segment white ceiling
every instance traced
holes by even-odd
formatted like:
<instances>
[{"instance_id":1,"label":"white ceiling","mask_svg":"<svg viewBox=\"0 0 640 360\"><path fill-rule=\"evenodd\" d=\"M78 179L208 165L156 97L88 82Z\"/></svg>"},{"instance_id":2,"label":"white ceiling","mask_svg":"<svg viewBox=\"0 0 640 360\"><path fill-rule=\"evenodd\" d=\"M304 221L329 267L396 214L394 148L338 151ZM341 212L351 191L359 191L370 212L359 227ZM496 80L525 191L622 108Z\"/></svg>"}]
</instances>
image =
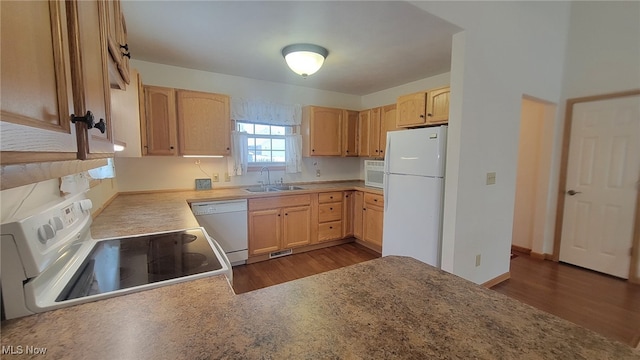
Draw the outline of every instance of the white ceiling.
<instances>
[{"instance_id":1,"label":"white ceiling","mask_svg":"<svg viewBox=\"0 0 640 360\"><path fill-rule=\"evenodd\" d=\"M244 77L357 95L364 95L449 71L451 58L451 38L459 28L404 1L204 1L123 1L122 6L127 22L129 48L134 59ZM328 48L329 54L321 70L305 79L288 69L281 53L282 47L295 43L312 43Z\"/></svg>"}]
</instances>

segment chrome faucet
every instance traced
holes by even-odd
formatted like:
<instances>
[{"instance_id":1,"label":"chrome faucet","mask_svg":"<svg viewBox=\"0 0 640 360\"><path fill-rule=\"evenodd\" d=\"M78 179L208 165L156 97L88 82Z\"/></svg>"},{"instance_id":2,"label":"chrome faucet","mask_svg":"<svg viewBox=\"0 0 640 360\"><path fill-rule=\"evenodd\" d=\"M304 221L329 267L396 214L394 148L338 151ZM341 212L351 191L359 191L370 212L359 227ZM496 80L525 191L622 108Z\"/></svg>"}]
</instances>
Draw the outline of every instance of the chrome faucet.
<instances>
[{"instance_id":1,"label":"chrome faucet","mask_svg":"<svg viewBox=\"0 0 640 360\"><path fill-rule=\"evenodd\" d=\"M264 166L260 169L260 175L262 176L264 170L266 169L267 171L268 176L268 180L266 185L269 186L271 185L270 180L270 171L268 167Z\"/></svg>"}]
</instances>

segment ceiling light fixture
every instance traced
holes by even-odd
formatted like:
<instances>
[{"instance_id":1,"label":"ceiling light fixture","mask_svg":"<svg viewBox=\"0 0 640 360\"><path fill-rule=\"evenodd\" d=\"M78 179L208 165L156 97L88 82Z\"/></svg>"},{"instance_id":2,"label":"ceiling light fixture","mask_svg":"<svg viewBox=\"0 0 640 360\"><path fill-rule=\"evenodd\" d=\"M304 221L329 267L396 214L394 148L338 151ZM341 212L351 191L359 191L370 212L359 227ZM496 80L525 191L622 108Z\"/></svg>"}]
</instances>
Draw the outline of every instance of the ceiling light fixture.
<instances>
[{"instance_id":1,"label":"ceiling light fixture","mask_svg":"<svg viewBox=\"0 0 640 360\"><path fill-rule=\"evenodd\" d=\"M293 44L287 46L282 49L282 54L291 70L305 78L309 75L312 75L320 69L325 59L328 55L328 50L321 46L310 44Z\"/></svg>"}]
</instances>

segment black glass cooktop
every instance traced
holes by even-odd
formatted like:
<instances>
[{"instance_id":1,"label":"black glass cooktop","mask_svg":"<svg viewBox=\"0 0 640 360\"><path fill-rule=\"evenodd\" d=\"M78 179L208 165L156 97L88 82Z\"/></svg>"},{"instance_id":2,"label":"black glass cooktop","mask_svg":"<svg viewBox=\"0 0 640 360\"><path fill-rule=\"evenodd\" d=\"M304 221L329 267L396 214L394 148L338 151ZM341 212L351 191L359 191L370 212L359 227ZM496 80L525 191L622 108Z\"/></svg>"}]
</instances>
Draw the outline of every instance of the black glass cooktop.
<instances>
[{"instance_id":1,"label":"black glass cooktop","mask_svg":"<svg viewBox=\"0 0 640 360\"><path fill-rule=\"evenodd\" d=\"M190 229L180 231L110 240L99 241L72 279L55 301L62 301L124 289L222 269L223 268L201 229Z\"/></svg>"}]
</instances>

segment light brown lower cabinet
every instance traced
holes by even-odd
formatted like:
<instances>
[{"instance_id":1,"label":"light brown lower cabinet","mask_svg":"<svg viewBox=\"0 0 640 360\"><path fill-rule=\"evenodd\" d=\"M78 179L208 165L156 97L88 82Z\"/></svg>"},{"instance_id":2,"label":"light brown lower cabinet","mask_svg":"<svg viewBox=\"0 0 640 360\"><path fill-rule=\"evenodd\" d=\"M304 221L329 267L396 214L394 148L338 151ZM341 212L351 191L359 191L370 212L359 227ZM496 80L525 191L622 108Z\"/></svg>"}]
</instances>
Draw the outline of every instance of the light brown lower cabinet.
<instances>
[{"instance_id":1,"label":"light brown lower cabinet","mask_svg":"<svg viewBox=\"0 0 640 360\"><path fill-rule=\"evenodd\" d=\"M250 199L248 203L249 207L248 216L249 250L249 256L255 256L267 254L284 249L307 245L311 243L311 217L310 194L298 195L280 196L255 199Z\"/></svg>"},{"instance_id":2,"label":"light brown lower cabinet","mask_svg":"<svg viewBox=\"0 0 640 360\"><path fill-rule=\"evenodd\" d=\"M336 240L343 238L343 192L340 191L334 192L318 193L318 242Z\"/></svg>"},{"instance_id":3,"label":"light brown lower cabinet","mask_svg":"<svg viewBox=\"0 0 640 360\"><path fill-rule=\"evenodd\" d=\"M343 199L343 238L346 238L354 236L354 209L355 191L345 191Z\"/></svg>"},{"instance_id":4,"label":"light brown lower cabinet","mask_svg":"<svg viewBox=\"0 0 640 360\"><path fill-rule=\"evenodd\" d=\"M354 194L354 205L353 224L354 228L353 229L353 235L358 239L363 239L363 224L364 224L363 220L364 200L364 193L361 191L355 191Z\"/></svg>"},{"instance_id":5,"label":"light brown lower cabinet","mask_svg":"<svg viewBox=\"0 0 640 360\"><path fill-rule=\"evenodd\" d=\"M354 195L354 210L353 219L354 229L353 233L356 238L371 246L374 250L381 251L382 247L382 238L384 211L383 208L384 204L384 200L382 195L370 193L365 193L361 191L356 191Z\"/></svg>"}]
</instances>

